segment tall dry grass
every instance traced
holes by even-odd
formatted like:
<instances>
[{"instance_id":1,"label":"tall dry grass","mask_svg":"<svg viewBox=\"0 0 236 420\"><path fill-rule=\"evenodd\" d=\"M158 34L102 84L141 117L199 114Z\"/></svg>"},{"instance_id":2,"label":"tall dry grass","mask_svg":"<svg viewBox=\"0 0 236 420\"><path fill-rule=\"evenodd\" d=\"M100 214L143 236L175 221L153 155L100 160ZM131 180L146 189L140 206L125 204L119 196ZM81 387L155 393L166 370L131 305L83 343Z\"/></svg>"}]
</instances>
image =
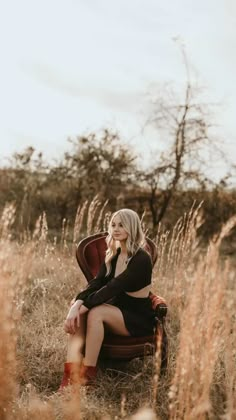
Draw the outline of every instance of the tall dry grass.
<instances>
[{"instance_id":1,"label":"tall dry grass","mask_svg":"<svg viewBox=\"0 0 236 420\"><path fill-rule=\"evenodd\" d=\"M1 320L0 383L0 419L7 419L119 419L123 418L142 419L232 419L236 417L235 320L236 299L235 286L235 262L220 257L221 242L235 228L236 218L231 218L207 246L203 247L197 234L198 229L204 221L201 205L195 206L179 220L171 232L163 231L161 225L156 238L159 254L153 277L153 291L165 297L169 306L169 313L166 323L169 340L168 368L164 376L159 376L159 357L147 357L142 361L137 359L125 364L108 364L101 366L97 388L87 393L82 389L80 395L59 395L55 393L60 382L65 354L66 342L62 326L71 299L79 289L84 287L85 281L78 268L74 255L74 245L82 235L106 228L110 215L105 212L105 206L95 198L93 203L86 203L77 211L73 243L68 243L65 222L60 237L49 242L47 232L47 221L44 213L38 221L34 234L24 242L19 244L11 240L11 227L14 221L14 206L7 204L1 218L0 265L1 280L0 309ZM83 231L86 220L87 232Z\"/></svg>"}]
</instances>

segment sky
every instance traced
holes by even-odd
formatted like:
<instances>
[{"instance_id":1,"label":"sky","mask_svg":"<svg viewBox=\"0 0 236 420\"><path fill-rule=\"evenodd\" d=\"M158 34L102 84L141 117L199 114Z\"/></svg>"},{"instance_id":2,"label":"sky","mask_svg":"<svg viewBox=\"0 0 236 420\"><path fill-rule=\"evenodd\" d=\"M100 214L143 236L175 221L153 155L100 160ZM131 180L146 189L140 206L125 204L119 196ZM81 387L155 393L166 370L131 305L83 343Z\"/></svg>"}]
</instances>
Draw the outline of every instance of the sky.
<instances>
[{"instance_id":1,"label":"sky","mask_svg":"<svg viewBox=\"0 0 236 420\"><path fill-rule=\"evenodd\" d=\"M205 98L208 102L221 104L216 112L217 135L223 142L224 150L232 161L236 155L236 126L235 122L236 100L236 4L234 0L161 0L10 0L6 2L0 1L0 45L1 55L0 80L0 165L12 154L30 145L41 151L49 159L58 159L69 147L68 138L109 127L119 131L121 135L147 163L153 154L165 149L165 143L154 129L141 130L149 116L146 95L153 86L169 82L178 87L183 85L186 75L178 40L184 45L187 55L199 84L206 88ZM227 166L223 161L211 162L213 176L218 179L226 172Z\"/></svg>"}]
</instances>

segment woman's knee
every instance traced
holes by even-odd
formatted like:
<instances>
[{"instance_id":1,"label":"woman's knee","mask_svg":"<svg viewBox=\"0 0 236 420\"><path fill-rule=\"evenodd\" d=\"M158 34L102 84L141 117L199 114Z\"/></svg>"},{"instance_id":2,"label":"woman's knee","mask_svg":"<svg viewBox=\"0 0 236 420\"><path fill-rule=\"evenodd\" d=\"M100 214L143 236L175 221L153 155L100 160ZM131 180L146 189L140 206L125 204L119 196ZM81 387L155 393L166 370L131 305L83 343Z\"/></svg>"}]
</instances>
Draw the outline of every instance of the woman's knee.
<instances>
[{"instance_id":1,"label":"woman's knee","mask_svg":"<svg viewBox=\"0 0 236 420\"><path fill-rule=\"evenodd\" d=\"M96 322L102 322L104 317L104 309L102 305L95 307L89 310L87 320L87 325Z\"/></svg>"}]
</instances>

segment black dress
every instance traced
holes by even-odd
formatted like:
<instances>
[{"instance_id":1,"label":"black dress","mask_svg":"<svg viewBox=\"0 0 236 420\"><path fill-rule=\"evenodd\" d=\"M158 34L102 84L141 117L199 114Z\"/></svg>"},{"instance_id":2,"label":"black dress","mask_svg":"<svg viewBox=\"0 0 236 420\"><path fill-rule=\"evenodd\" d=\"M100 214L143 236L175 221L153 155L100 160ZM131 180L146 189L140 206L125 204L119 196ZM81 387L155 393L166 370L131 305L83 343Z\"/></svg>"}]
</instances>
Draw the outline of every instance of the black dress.
<instances>
[{"instance_id":1,"label":"black dress","mask_svg":"<svg viewBox=\"0 0 236 420\"><path fill-rule=\"evenodd\" d=\"M111 269L108 275L106 275L106 265L103 263L97 276L91 281L86 289L77 295L76 300L80 299L83 300L83 305L90 309L104 303L108 303L119 308L123 314L125 325L131 336L141 336L153 334L155 326L155 314L149 297L145 298L138 298L130 296L125 292L135 292L151 284L152 264L150 256L144 249L140 248L135 255L128 260L127 267L122 273L114 278L117 260L121 249L117 248L117 254L111 259Z\"/></svg>"}]
</instances>

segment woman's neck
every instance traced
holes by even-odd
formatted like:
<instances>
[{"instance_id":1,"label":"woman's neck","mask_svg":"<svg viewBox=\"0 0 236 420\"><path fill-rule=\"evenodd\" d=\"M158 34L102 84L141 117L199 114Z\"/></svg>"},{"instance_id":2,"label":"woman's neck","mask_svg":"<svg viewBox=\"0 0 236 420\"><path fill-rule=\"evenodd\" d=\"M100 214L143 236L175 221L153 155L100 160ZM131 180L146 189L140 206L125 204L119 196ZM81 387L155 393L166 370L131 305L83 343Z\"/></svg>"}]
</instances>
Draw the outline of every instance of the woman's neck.
<instances>
[{"instance_id":1,"label":"woman's neck","mask_svg":"<svg viewBox=\"0 0 236 420\"><path fill-rule=\"evenodd\" d=\"M121 252L119 253L127 255L127 251L126 244L127 243L121 242L120 243Z\"/></svg>"}]
</instances>

